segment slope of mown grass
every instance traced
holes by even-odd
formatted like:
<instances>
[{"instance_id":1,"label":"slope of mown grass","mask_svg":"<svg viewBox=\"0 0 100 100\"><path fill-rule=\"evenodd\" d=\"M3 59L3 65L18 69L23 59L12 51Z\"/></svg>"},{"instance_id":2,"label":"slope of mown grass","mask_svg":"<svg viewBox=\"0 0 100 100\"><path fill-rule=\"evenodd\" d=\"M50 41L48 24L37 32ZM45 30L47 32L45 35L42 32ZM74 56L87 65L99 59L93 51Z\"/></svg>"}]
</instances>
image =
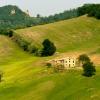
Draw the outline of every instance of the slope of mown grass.
<instances>
[{"instance_id":1,"label":"slope of mown grass","mask_svg":"<svg viewBox=\"0 0 100 100\"><path fill-rule=\"evenodd\" d=\"M0 69L3 73L3 78L1 83L0 84L0 100L100 100L100 70L100 66L95 67L97 70L96 75L90 78L84 77L81 75L83 71L79 70L71 70L61 73L53 73L49 74L47 69L44 65L44 62L56 56L48 57L42 57L44 58L39 57L35 57L25 52L20 48L19 48L17 44L7 37L3 36L0 36L0 41L1 39L0 46ZM16 31L18 35L20 35L26 39L30 41L32 38L33 44L35 41L38 46L39 46L43 40L45 38L49 38L57 44L58 51L62 52L73 51L78 51L76 50L82 51L80 50L85 51L85 50L92 53L99 54L99 47L100 41L99 43L100 35L99 36L100 28L100 21L97 20L93 18L88 18L84 16L79 18L78 18L60 22L50 24L41 26L34 27Z\"/></svg>"},{"instance_id":2,"label":"slope of mown grass","mask_svg":"<svg viewBox=\"0 0 100 100\"><path fill-rule=\"evenodd\" d=\"M100 100L100 78L100 69L98 66L96 75L90 78L83 77L81 74L82 74L82 71L77 71L79 70L73 71L68 71L63 73L59 73L47 74L49 73L45 71L46 68L39 65L34 65L36 62L36 60L31 59L29 60L20 62L20 61L16 63L4 66L3 68L4 68L3 70L5 74L4 75L3 81L4 82L0 83L0 100L68 100Z\"/></svg>"},{"instance_id":3,"label":"slope of mown grass","mask_svg":"<svg viewBox=\"0 0 100 100\"><path fill-rule=\"evenodd\" d=\"M6 37L7 36L0 35L0 65L4 64L13 63L14 61L18 61L23 60L31 56L28 55L30 54L25 53L21 48L19 48L17 44L13 42L10 38Z\"/></svg>"},{"instance_id":4,"label":"slope of mown grass","mask_svg":"<svg viewBox=\"0 0 100 100\"><path fill-rule=\"evenodd\" d=\"M23 29L17 30L15 31L17 35L23 36L21 37L25 39L28 41L30 41L36 45L41 46L42 41L47 38L48 38L52 41L54 42L57 47L57 50L60 52L81 50L82 51L94 51L94 52L98 51L100 44L100 21L94 18L86 17L87 16L82 16L82 17L70 19L71 20L67 20L54 23L45 25L42 25L34 27Z\"/></svg>"}]
</instances>

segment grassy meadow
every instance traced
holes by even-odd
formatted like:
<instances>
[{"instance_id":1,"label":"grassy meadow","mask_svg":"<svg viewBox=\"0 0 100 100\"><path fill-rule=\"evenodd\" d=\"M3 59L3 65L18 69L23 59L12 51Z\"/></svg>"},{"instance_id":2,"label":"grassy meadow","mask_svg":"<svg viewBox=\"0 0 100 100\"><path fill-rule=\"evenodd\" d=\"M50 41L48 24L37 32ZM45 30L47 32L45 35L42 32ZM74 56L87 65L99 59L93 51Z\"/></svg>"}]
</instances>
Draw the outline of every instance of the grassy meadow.
<instances>
[{"instance_id":1,"label":"grassy meadow","mask_svg":"<svg viewBox=\"0 0 100 100\"><path fill-rule=\"evenodd\" d=\"M76 51L80 51L93 52L100 53L100 33L100 21L94 18L86 17L87 16L83 16L81 17L75 18L63 21L58 22L45 25L42 25L34 27L23 29L17 30L15 31L17 35L21 35L20 36L28 41L31 41L35 45L39 47L41 47L41 42L42 44L43 40L47 38L54 42L57 48L57 51L60 52Z\"/></svg>"},{"instance_id":2,"label":"grassy meadow","mask_svg":"<svg viewBox=\"0 0 100 100\"><path fill-rule=\"evenodd\" d=\"M48 38L56 44L57 48L57 52L59 52L59 55L55 55L51 57L36 57L31 54L28 53L23 51L18 45L9 38L5 36L0 36L0 69L3 73L3 78L1 83L0 84L0 100L100 100L100 47L100 21L94 18L89 18L85 16L84 16L77 18L63 21L55 23L44 25L18 30L16 30L16 34L20 35L28 41L34 42L37 46L41 46L41 42L46 38ZM96 65L96 69L97 71L95 76L89 78L87 77L82 76L82 70L68 70L64 72L60 73L56 73L52 72L51 74L51 69L47 69L45 65L44 66L44 62L54 58L59 57L63 55L69 55L74 53L74 52L78 54L83 53L85 52L91 56Z\"/></svg>"}]
</instances>

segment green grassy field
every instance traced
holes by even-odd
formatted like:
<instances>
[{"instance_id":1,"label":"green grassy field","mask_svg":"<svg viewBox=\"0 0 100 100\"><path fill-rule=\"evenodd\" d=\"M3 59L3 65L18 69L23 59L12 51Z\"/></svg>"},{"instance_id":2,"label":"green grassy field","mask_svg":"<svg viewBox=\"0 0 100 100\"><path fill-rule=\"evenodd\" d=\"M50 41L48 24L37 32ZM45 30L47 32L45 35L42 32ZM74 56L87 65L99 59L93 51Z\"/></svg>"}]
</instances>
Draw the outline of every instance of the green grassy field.
<instances>
[{"instance_id":1,"label":"green grassy field","mask_svg":"<svg viewBox=\"0 0 100 100\"><path fill-rule=\"evenodd\" d=\"M40 66L34 66L35 60L30 59L32 60L22 61L24 62L19 62L6 66L5 65L3 70L5 74L4 75L3 81L4 82L0 83L0 100L100 100L100 83L99 85L100 79L100 69L98 66L97 69L96 75L90 78L83 77L81 74L82 74L82 71L74 70L70 70L63 73L54 73L50 74L44 70L46 69Z\"/></svg>"},{"instance_id":2,"label":"green grassy field","mask_svg":"<svg viewBox=\"0 0 100 100\"><path fill-rule=\"evenodd\" d=\"M1 83L0 84L0 100L100 100L100 70L100 66L98 63L96 67L97 70L96 75L90 78L82 76L82 70L69 70L62 73L50 73L50 68L49 70L44 66L44 62L56 57L57 56L47 57L36 57L23 51L20 47L9 38L5 36L0 36L0 69L3 73L3 78ZM30 28L15 31L17 32L17 33L29 41L36 42L38 46L40 45L44 38L49 38L53 41L54 41L61 55L67 53L80 52L84 52L89 53L98 57L98 61L99 63L100 51L99 47L100 45L100 33L99 35L100 29L100 21L97 20L93 18L88 18L85 16L78 18L59 22L41 26L38 26Z\"/></svg>"},{"instance_id":3,"label":"green grassy field","mask_svg":"<svg viewBox=\"0 0 100 100\"><path fill-rule=\"evenodd\" d=\"M72 51L82 51L95 52L99 51L100 53L100 21L94 18L91 18L84 16L76 18L75 18L68 20L58 22L50 24L44 25L42 25L34 27L23 29L22 29L15 31L17 35L19 35L21 36L28 41L32 41L35 45L41 46L43 40L47 38L54 42L57 48L57 51L61 52Z\"/></svg>"}]
</instances>

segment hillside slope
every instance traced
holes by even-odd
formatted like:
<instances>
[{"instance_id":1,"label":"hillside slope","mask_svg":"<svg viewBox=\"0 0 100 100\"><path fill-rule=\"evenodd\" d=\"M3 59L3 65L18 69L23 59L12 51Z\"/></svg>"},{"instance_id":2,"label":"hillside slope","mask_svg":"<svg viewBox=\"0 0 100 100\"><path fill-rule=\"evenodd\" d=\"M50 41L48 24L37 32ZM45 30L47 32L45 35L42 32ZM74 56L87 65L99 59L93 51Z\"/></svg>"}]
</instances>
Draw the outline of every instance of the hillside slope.
<instances>
[{"instance_id":1,"label":"hillside slope","mask_svg":"<svg viewBox=\"0 0 100 100\"><path fill-rule=\"evenodd\" d=\"M7 5L7 6L0 7L0 30L10 29L14 29L27 27L33 25L35 24L33 24L34 22L34 18L31 17L16 6L11 5Z\"/></svg>"},{"instance_id":2,"label":"hillside slope","mask_svg":"<svg viewBox=\"0 0 100 100\"><path fill-rule=\"evenodd\" d=\"M30 55L24 52L23 51L21 48L19 48L17 44L13 42L10 38L6 37L7 36L0 35L0 65L6 65L6 64L13 63L17 61L24 60L28 57L30 57ZM1 66L0 67L1 69Z\"/></svg>"},{"instance_id":3,"label":"hillside slope","mask_svg":"<svg viewBox=\"0 0 100 100\"><path fill-rule=\"evenodd\" d=\"M30 41L39 47L40 46L41 46L42 41L47 38L54 42L57 47L57 51L61 52L74 51L89 51L89 53L92 52L99 52L100 54L100 20L94 19L96 18L89 18L85 16L82 16L82 17L70 19L71 20L67 20L54 23L45 25L42 25L34 27L23 29L17 30L15 31L17 35L21 35L20 36L28 41Z\"/></svg>"},{"instance_id":4,"label":"hillside slope","mask_svg":"<svg viewBox=\"0 0 100 100\"><path fill-rule=\"evenodd\" d=\"M3 36L0 36L0 71L3 71L3 78L1 83L0 84L0 100L100 100L100 70L100 65L96 66L97 71L95 76L88 78L81 75L83 71L79 70L69 70L62 73L51 73L51 70L47 69L48 68L44 65L44 61L48 61L50 59L55 57L56 56L48 57L35 57L25 52L20 48L19 48L17 44L7 37ZM64 21L52 24L44 25L21 30L16 30L17 34L29 41L32 40L33 44L35 40L37 46L41 45L41 43L45 38L49 38L56 43L58 49L62 54L62 52L67 53L71 52L71 53L84 51L89 52L95 53L99 56L99 46L100 42L99 41L100 37L99 32L100 22L97 20L93 18L88 18L83 16L83 17L75 19L73 19L68 21ZM76 46L75 44L79 44L78 43L80 44ZM82 34L85 33L85 35ZM68 40L69 38L70 42ZM72 39L75 38L74 40Z\"/></svg>"}]
</instances>

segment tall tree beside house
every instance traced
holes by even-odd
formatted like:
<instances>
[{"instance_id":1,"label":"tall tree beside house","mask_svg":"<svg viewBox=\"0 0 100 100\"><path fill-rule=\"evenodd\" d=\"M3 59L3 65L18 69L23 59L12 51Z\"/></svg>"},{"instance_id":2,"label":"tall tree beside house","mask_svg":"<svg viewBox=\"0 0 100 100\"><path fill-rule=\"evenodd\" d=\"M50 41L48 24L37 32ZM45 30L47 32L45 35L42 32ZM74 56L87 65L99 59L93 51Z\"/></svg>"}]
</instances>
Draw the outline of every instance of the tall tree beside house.
<instances>
[{"instance_id":1,"label":"tall tree beside house","mask_svg":"<svg viewBox=\"0 0 100 100\"><path fill-rule=\"evenodd\" d=\"M93 76L93 74L94 76L96 71L95 67L92 62L87 62L83 64L83 71L84 71L83 75L89 77Z\"/></svg>"},{"instance_id":2,"label":"tall tree beside house","mask_svg":"<svg viewBox=\"0 0 100 100\"><path fill-rule=\"evenodd\" d=\"M79 63L82 64L87 63L85 62L90 62L90 58L85 54L83 54L79 56L78 59Z\"/></svg>"},{"instance_id":3,"label":"tall tree beside house","mask_svg":"<svg viewBox=\"0 0 100 100\"><path fill-rule=\"evenodd\" d=\"M42 44L43 46L43 47L42 51L41 56L52 56L56 51L56 45L55 47L54 43L52 43L49 39L45 39Z\"/></svg>"},{"instance_id":4,"label":"tall tree beside house","mask_svg":"<svg viewBox=\"0 0 100 100\"><path fill-rule=\"evenodd\" d=\"M78 59L79 63L81 63L81 65L83 68L83 75L89 77L90 77L95 74L96 70L94 65L93 62L91 62L90 58L87 56L89 55L83 54L79 56Z\"/></svg>"}]
</instances>

